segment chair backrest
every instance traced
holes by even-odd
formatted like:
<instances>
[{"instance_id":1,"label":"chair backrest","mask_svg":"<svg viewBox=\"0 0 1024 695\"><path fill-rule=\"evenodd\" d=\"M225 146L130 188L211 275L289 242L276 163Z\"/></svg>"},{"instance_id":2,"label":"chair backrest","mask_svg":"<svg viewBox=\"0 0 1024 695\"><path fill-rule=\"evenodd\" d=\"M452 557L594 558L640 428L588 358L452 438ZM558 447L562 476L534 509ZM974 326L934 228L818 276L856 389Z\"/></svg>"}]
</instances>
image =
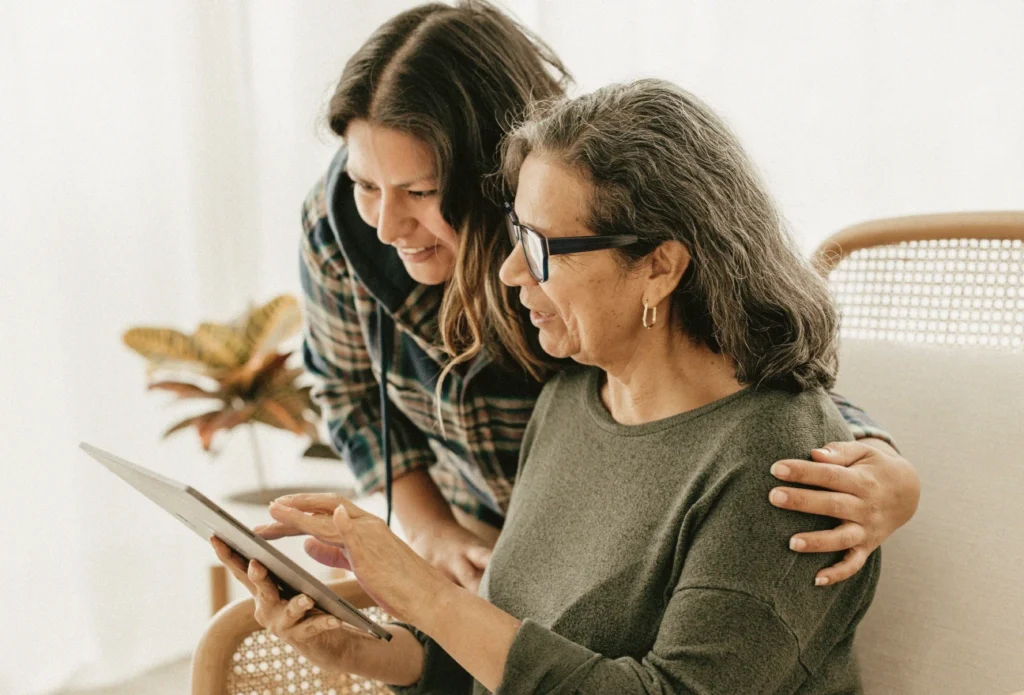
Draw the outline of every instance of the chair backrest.
<instances>
[{"instance_id":1,"label":"chair backrest","mask_svg":"<svg viewBox=\"0 0 1024 695\"><path fill-rule=\"evenodd\" d=\"M385 685L347 674L326 673L296 653L293 648L265 630L254 620L254 601L250 598L237 601L224 607L210 622L193 656L191 675L191 695L243 695L271 693L295 693L307 695L381 695L392 693ZM379 622L390 619L366 595L355 580L346 580L329 585L335 592Z\"/></svg>"},{"instance_id":2,"label":"chair backrest","mask_svg":"<svg viewBox=\"0 0 1024 695\"><path fill-rule=\"evenodd\" d=\"M989 348L1021 352L1024 345L1024 284L1021 280L1024 263L1024 212L999 212L916 216L874 221L847 228L826 241L816 253L817 264L826 272L842 314L843 337L925 344Z\"/></svg>"},{"instance_id":3,"label":"chair backrest","mask_svg":"<svg viewBox=\"0 0 1024 695\"><path fill-rule=\"evenodd\" d=\"M856 646L867 695L947 695L1005 693L1024 688L1024 294L1024 213L977 213L882 220L844 230L823 244L818 256L841 310L843 342L838 390L885 424L922 479L922 500L916 517L884 545L882 575L873 606L858 630Z\"/></svg>"}]
</instances>

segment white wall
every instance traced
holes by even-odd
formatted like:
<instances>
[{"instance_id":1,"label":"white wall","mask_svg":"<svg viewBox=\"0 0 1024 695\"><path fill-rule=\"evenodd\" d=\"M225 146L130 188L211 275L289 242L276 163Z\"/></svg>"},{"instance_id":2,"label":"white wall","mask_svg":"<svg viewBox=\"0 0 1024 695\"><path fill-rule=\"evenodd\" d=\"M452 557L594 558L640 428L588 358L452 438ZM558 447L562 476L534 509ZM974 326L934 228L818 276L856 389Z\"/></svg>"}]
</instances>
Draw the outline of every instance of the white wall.
<instances>
[{"instance_id":1,"label":"white wall","mask_svg":"<svg viewBox=\"0 0 1024 695\"><path fill-rule=\"evenodd\" d=\"M843 2L839 0L775 0L761 3L736 0L600 2L539 1L538 32L550 41L587 90L612 81L652 75L673 80L704 98L729 121L764 172L803 247L809 249L843 226L870 218L940 211L1022 208L1024 185L1024 54L1020 38L1024 29L1024 3L1011 0L936 0Z\"/></svg>"}]
</instances>

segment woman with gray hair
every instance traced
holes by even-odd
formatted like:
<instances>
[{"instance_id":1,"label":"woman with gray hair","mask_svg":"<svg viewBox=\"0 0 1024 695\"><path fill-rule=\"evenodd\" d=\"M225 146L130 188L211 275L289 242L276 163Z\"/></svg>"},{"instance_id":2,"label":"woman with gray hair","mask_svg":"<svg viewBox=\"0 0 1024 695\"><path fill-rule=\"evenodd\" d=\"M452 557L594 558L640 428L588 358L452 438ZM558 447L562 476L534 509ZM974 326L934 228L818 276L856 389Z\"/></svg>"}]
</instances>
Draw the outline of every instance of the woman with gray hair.
<instances>
[{"instance_id":1,"label":"woman with gray hair","mask_svg":"<svg viewBox=\"0 0 1024 695\"><path fill-rule=\"evenodd\" d=\"M836 314L823 283L794 249L775 207L734 136L702 102L669 83L645 79L548 106L507 137L502 172L516 199L507 212L513 250L501 270L501 281L518 289L545 352L583 365L560 373L545 386L526 433L507 519L477 596L449 581L392 534L382 521L337 496L313 495L277 502L270 510L279 523L332 544L370 595L405 624L392 626L393 640L383 644L335 627L328 616L307 614L299 598L282 602L262 567L235 561L234 571L254 591L265 625L323 668L347 670L396 685L397 692L604 693L828 693L860 690L852 649L854 630L871 601L881 564L877 550L855 576L841 584L815 587L816 560L787 552L786 541L802 522L795 514L759 503L772 487L771 463L850 436L828 395L836 370ZM831 525L826 517L815 518L818 529Z\"/></svg>"}]
</instances>

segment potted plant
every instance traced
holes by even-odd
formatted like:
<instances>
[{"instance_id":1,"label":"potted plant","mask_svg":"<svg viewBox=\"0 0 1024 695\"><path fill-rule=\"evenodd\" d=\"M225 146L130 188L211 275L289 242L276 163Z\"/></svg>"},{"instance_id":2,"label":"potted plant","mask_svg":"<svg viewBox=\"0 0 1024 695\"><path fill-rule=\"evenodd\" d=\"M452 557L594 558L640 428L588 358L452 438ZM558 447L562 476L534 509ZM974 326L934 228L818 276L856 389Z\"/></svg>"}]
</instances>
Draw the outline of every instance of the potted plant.
<instances>
[{"instance_id":1,"label":"potted plant","mask_svg":"<svg viewBox=\"0 0 1024 695\"><path fill-rule=\"evenodd\" d=\"M317 425L321 413L310 397L310 386L303 383L303 368L288 365L292 353L280 351L282 343L295 336L301 327L301 314L296 298L282 294L261 306L251 308L235 321L227 323L202 322L191 335L168 327L132 327L123 334L123 342L147 361L148 390L171 392L180 401L200 401L207 405L205 409L175 423L163 433L163 438L190 429L197 433L204 452L214 452L221 434L244 425L248 431L259 486L258 501L267 502L271 499L256 434L256 426L261 425L291 432L310 441L302 456L322 458L338 458L320 439ZM255 502L251 495L235 495L236 501Z\"/></svg>"}]
</instances>

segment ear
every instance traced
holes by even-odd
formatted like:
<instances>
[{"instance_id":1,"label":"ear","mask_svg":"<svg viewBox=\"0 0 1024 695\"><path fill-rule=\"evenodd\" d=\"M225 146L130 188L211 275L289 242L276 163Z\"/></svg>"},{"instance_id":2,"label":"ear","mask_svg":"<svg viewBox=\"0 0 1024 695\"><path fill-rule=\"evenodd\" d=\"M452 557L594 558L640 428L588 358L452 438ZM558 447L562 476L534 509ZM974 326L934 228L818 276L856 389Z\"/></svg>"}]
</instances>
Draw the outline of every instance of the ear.
<instances>
[{"instance_id":1,"label":"ear","mask_svg":"<svg viewBox=\"0 0 1024 695\"><path fill-rule=\"evenodd\" d=\"M645 292L645 298L654 306L658 305L675 290L692 260L689 248L677 241L666 241L657 247L650 255L649 275Z\"/></svg>"}]
</instances>

